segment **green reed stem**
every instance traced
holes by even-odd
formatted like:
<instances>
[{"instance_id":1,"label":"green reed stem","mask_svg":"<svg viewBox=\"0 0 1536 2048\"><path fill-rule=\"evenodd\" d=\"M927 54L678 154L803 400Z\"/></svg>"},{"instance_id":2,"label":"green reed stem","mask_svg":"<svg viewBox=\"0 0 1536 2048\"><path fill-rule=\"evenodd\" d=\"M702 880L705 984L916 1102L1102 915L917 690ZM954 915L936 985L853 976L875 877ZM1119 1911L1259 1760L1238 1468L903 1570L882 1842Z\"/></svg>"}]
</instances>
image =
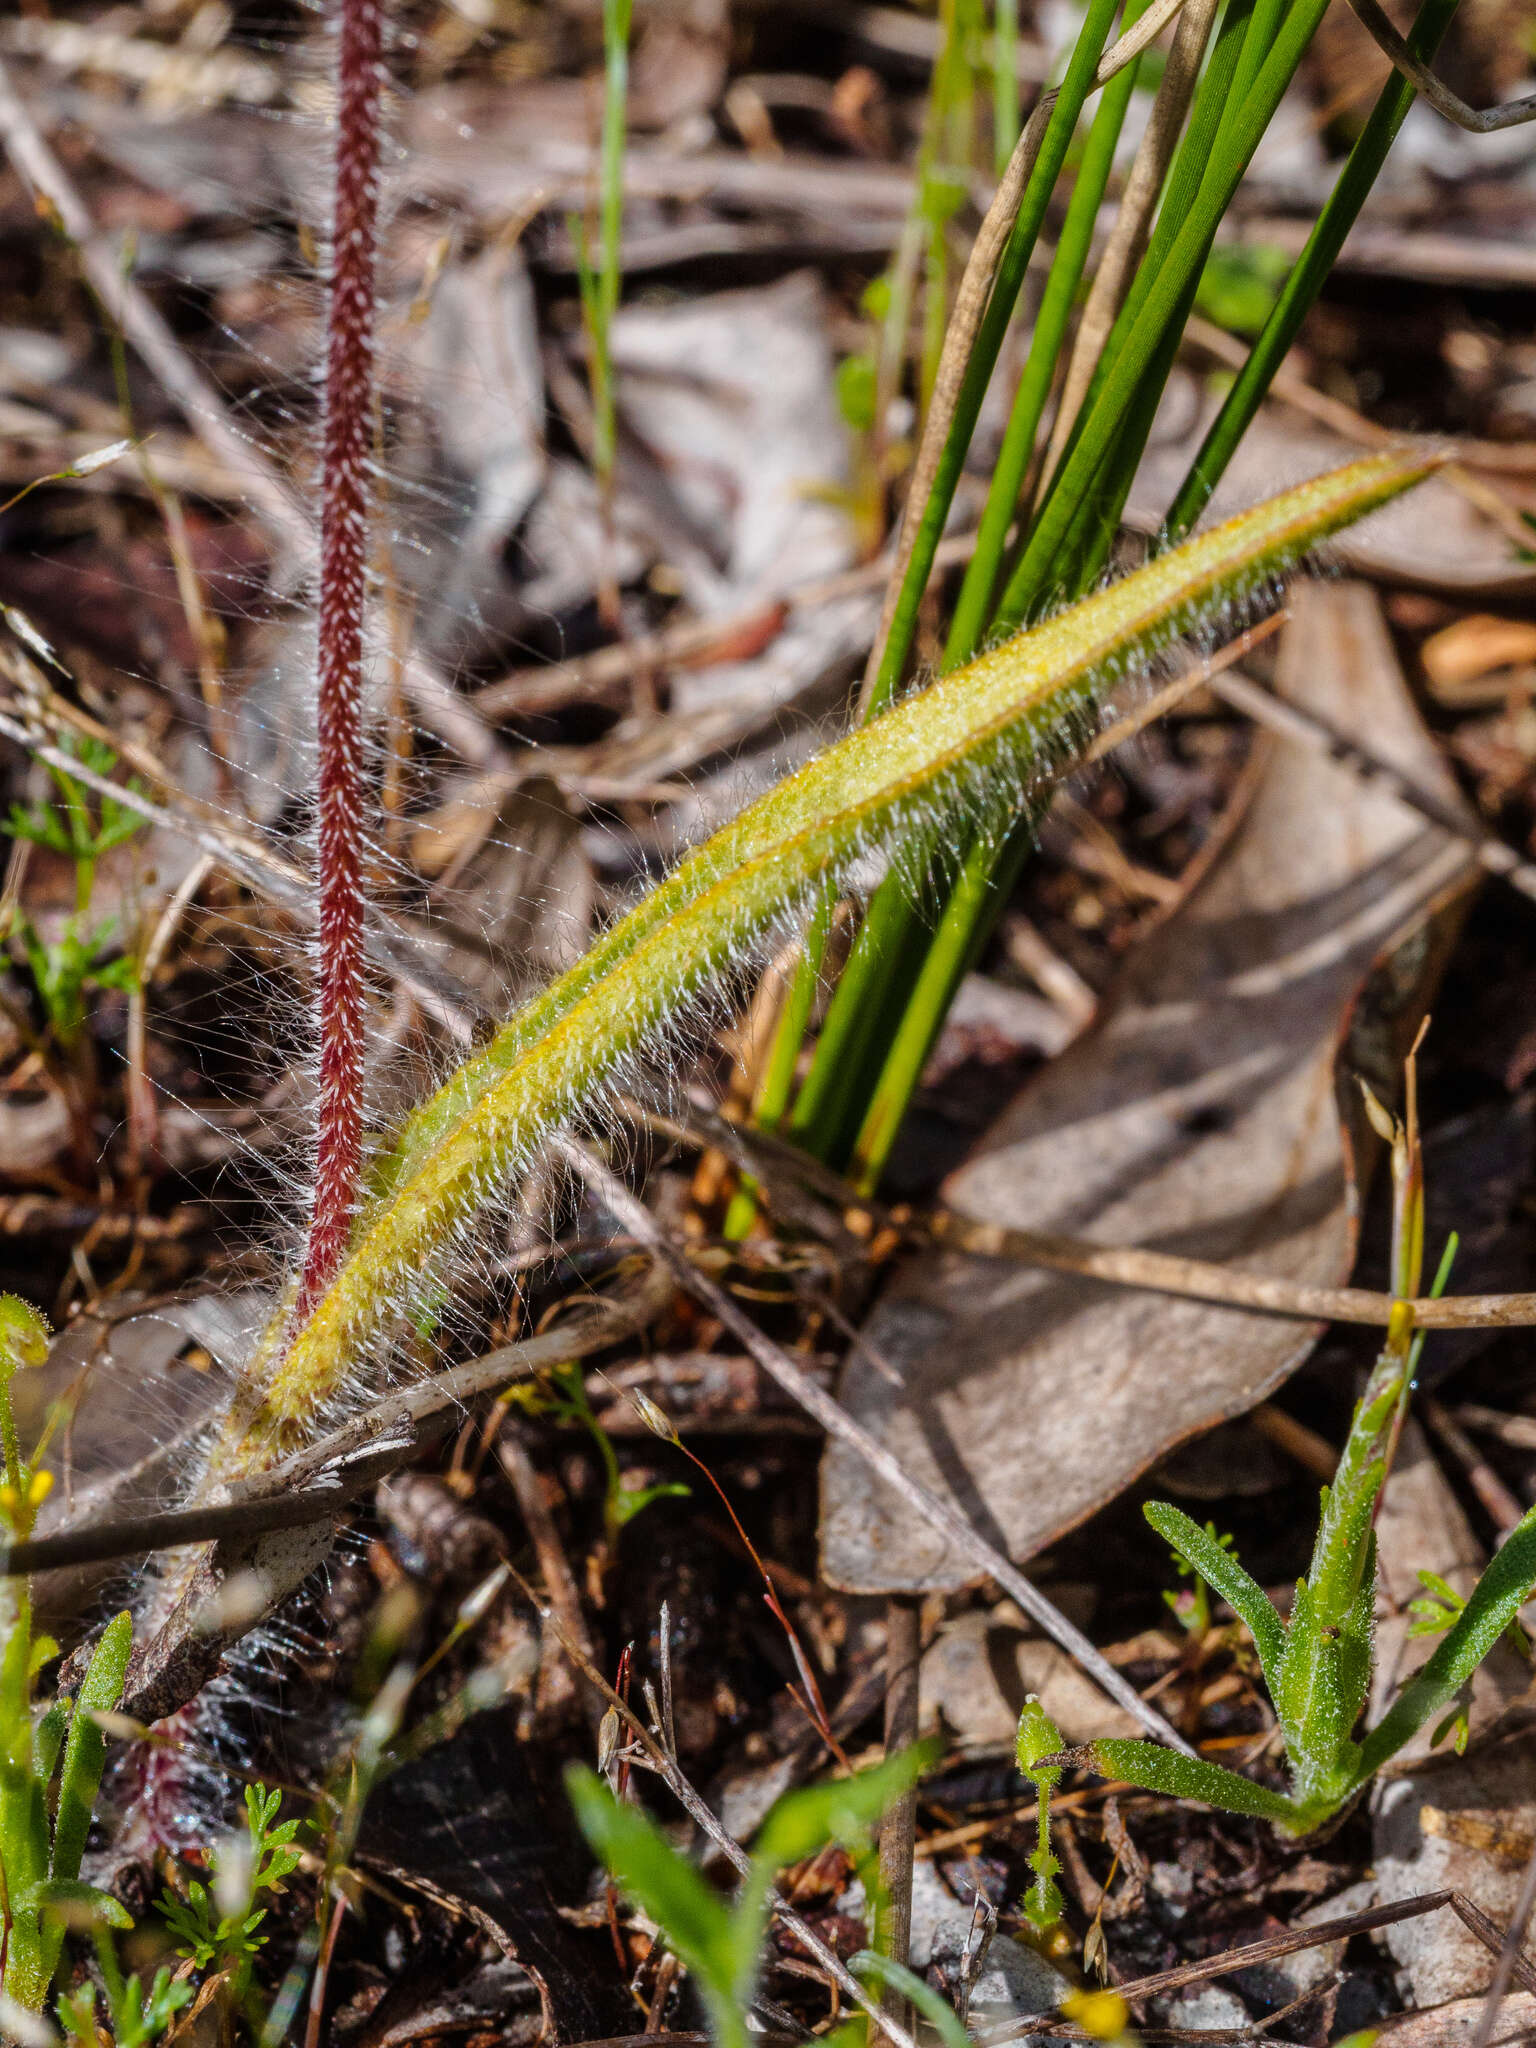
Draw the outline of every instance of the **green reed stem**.
<instances>
[{"instance_id":1,"label":"green reed stem","mask_svg":"<svg viewBox=\"0 0 1536 2048\"><path fill-rule=\"evenodd\" d=\"M1129 101L1140 66L1138 61L1117 74L1104 89L1090 129L1036 322L1026 361L992 477L973 555L962 582L945 647L944 667L969 658L985 637L992 596L1008 533L1014 519L1079 289ZM1142 14L1147 0L1128 0L1122 20L1122 33Z\"/></svg>"},{"instance_id":2,"label":"green reed stem","mask_svg":"<svg viewBox=\"0 0 1536 2048\"><path fill-rule=\"evenodd\" d=\"M994 13L993 84L993 137L995 174L1001 176L1016 144L1020 130L1020 105L1017 69L1018 45L1018 0L996 0Z\"/></svg>"},{"instance_id":3,"label":"green reed stem","mask_svg":"<svg viewBox=\"0 0 1536 2048\"><path fill-rule=\"evenodd\" d=\"M978 332L935 479L922 513L871 700L872 710L887 702L906 669L915 633L918 612L979 412L1082 106L1086 99L1119 0L1092 0L1056 100L1045 122L1040 149L996 273L989 301Z\"/></svg>"},{"instance_id":4,"label":"green reed stem","mask_svg":"<svg viewBox=\"0 0 1536 2048\"><path fill-rule=\"evenodd\" d=\"M1005 616L1025 616L1036 595L1049 587L1057 550L1081 502L1091 490L1175 314L1198 278L1211 242L1253 152L1266 130L1323 14L1328 0L1294 0L1246 98L1222 127L1197 193L1173 236L1166 258L1154 272L1151 251L1143 267L1149 281L1078 439L1064 459L1061 472L1005 592L1002 609Z\"/></svg>"}]
</instances>

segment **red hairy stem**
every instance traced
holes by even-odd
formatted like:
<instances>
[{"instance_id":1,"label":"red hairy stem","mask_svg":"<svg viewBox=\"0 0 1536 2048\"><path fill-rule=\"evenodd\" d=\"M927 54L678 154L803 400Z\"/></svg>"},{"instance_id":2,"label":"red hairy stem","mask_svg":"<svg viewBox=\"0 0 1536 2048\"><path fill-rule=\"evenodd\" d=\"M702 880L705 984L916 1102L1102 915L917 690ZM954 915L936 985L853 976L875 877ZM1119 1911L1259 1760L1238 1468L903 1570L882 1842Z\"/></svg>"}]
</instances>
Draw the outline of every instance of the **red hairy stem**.
<instances>
[{"instance_id":1,"label":"red hairy stem","mask_svg":"<svg viewBox=\"0 0 1536 2048\"><path fill-rule=\"evenodd\" d=\"M344 1253L358 1197L362 1157L364 1062L364 977L362 640L367 546L367 474L372 423L377 191L381 73L382 0L340 0L332 272L327 327L318 662L319 1093L313 1207L296 1312L300 1321L332 1280Z\"/></svg>"}]
</instances>

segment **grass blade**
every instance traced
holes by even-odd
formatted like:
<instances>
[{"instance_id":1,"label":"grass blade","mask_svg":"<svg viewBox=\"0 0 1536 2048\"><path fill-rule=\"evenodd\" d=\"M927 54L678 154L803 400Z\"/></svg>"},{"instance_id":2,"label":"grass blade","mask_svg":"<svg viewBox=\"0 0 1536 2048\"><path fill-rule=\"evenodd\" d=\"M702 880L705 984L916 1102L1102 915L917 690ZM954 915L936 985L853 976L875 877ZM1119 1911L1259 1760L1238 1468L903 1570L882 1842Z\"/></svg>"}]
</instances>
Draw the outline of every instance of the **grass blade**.
<instances>
[{"instance_id":1,"label":"grass blade","mask_svg":"<svg viewBox=\"0 0 1536 2048\"><path fill-rule=\"evenodd\" d=\"M1205 438L1170 509L1164 528L1165 539L1175 542L1193 527L1251 422L1340 253L1414 98L1413 85L1395 73L1382 91L1307 242L1261 332ZM1459 0L1425 0L1409 41L1415 54L1427 60L1434 56L1456 10Z\"/></svg>"}]
</instances>

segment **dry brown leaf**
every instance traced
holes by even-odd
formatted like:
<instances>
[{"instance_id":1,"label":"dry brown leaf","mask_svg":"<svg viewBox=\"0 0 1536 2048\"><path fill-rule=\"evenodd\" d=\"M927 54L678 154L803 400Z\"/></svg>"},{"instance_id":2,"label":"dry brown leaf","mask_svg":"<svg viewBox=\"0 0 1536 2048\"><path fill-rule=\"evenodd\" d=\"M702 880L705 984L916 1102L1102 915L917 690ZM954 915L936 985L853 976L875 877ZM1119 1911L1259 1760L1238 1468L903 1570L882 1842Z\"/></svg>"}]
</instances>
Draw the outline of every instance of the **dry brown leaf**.
<instances>
[{"instance_id":1,"label":"dry brown leaf","mask_svg":"<svg viewBox=\"0 0 1536 2048\"><path fill-rule=\"evenodd\" d=\"M1341 1122L1336 1082L1341 1053L1394 1094L1397 1062L1439 955L1422 941L1431 909L1458 899L1469 881L1465 853L1379 791L1286 741L1261 751L1250 808L1223 854L1136 956L1098 1023L1030 1084L944 1191L950 1207L996 1224L1144 1245L1324 1285L1346 1280L1355 1255L1357 1198L1350 1137ZM1305 1357L1316 1333L1292 1323L951 1253L908 1261L866 1330L871 1346L905 1377L900 1399L875 1363L855 1355L842 1398L923 1483L949 1495L993 1543L1024 1559L1101 1506L1175 1443L1255 1405ZM1374 594L1362 585L1300 586L1281 652L1285 691L1369 739L1371 749L1455 797L1408 697ZM869 1591L953 1587L974 1577L972 1566L834 1445L824 1462L822 1542L826 1576L840 1585ZM1355 1008L1373 965L1396 953L1381 1003Z\"/></svg>"}]
</instances>

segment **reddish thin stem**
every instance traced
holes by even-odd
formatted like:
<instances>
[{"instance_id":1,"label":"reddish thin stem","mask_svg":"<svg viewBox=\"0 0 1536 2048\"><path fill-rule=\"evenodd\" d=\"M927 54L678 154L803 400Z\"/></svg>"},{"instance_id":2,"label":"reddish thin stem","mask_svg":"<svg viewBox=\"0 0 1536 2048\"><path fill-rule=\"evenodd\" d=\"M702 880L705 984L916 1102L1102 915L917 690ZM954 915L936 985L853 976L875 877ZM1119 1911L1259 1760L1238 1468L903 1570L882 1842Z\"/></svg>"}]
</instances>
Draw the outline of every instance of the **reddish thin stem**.
<instances>
[{"instance_id":1,"label":"reddish thin stem","mask_svg":"<svg viewBox=\"0 0 1536 2048\"><path fill-rule=\"evenodd\" d=\"M313 1208L296 1313L301 1320L330 1283L343 1256L358 1198L363 1138L364 973L362 640L367 548L367 479L372 413L382 0L340 0L333 260L329 305L323 458L318 670L319 1094Z\"/></svg>"}]
</instances>

